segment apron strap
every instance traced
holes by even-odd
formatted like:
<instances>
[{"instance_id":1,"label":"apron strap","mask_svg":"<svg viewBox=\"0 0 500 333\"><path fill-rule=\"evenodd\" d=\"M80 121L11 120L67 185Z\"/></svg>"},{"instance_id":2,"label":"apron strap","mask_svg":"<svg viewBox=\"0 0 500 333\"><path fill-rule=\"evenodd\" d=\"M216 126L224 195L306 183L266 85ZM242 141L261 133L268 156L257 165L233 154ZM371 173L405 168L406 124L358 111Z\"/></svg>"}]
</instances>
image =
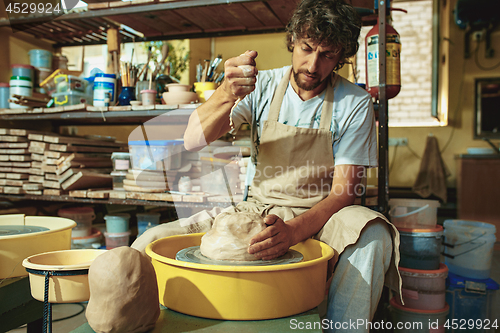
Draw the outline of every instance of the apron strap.
<instances>
[{"instance_id":1,"label":"apron strap","mask_svg":"<svg viewBox=\"0 0 500 333\"><path fill-rule=\"evenodd\" d=\"M278 120L279 114L281 107L282 102L288 85L291 72L291 67L286 70L284 75L275 91L270 107L268 118L269 121L277 122Z\"/></svg>"},{"instance_id":2,"label":"apron strap","mask_svg":"<svg viewBox=\"0 0 500 333\"><path fill-rule=\"evenodd\" d=\"M323 102L322 111L321 113L319 129L326 130L330 130L332 119L333 111L334 91L334 87L337 80L338 75L333 73L329 80L326 90L325 98Z\"/></svg>"}]
</instances>

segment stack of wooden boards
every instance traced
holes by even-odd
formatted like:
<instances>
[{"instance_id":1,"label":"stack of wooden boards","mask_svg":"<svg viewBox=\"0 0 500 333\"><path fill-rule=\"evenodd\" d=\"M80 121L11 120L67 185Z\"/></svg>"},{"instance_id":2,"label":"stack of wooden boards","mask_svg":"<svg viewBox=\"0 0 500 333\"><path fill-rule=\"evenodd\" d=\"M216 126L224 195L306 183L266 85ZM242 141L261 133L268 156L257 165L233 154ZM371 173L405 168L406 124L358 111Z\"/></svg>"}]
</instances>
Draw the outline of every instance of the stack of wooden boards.
<instances>
[{"instance_id":1,"label":"stack of wooden boards","mask_svg":"<svg viewBox=\"0 0 500 333\"><path fill-rule=\"evenodd\" d=\"M96 140L80 137L62 136L53 133L22 129L10 129L0 128L0 191L7 194L58 195L65 194L73 190L96 188L104 188L108 189L112 187L112 179L109 174L112 166L111 153L117 151L128 151L128 144Z\"/></svg>"}]
</instances>

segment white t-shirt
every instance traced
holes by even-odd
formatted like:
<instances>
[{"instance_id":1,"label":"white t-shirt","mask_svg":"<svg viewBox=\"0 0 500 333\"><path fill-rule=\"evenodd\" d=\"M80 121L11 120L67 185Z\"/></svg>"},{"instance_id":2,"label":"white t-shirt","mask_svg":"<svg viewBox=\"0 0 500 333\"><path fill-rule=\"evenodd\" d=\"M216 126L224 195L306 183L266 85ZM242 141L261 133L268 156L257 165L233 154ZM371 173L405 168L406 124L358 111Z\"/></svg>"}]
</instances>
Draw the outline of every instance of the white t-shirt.
<instances>
[{"instance_id":1,"label":"white t-shirt","mask_svg":"<svg viewBox=\"0 0 500 333\"><path fill-rule=\"evenodd\" d=\"M334 88L333 116L330 129L332 136L334 161L335 165L342 165L349 164L370 167L377 167L377 141L375 119L371 97L366 91L347 80L339 76L336 81ZM268 117L270 105L275 91L285 72L290 66L276 69L259 71L255 90L244 98L233 111L234 133L244 123L249 123L252 127L256 125L259 138L261 136L263 123ZM278 121L287 125L306 128L319 128L322 106L326 91L311 99L304 101L300 98L289 83L284 97L279 116ZM246 184L250 184L255 171L254 166L249 162ZM255 143L256 138L252 138Z\"/></svg>"}]
</instances>

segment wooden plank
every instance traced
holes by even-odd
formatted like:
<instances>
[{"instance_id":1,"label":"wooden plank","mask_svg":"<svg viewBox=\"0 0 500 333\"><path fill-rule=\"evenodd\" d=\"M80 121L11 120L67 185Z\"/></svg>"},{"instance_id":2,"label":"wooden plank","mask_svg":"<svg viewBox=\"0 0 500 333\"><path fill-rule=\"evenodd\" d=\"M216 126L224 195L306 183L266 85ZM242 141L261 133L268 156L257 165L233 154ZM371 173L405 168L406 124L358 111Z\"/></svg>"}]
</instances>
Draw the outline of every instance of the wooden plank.
<instances>
[{"instance_id":1,"label":"wooden plank","mask_svg":"<svg viewBox=\"0 0 500 333\"><path fill-rule=\"evenodd\" d=\"M27 148L29 147L29 143L27 142L14 143L6 142L0 142L0 148Z\"/></svg>"},{"instance_id":2,"label":"wooden plank","mask_svg":"<svg viewBox=\"0 0 500 333\"><path fill-rule=\"evenodd\" d=\"M207 201L207 199L208 195L183 195L182 197L182 201L184 202L203 203Z\"/></svg>"},{"instance_id":3,"label":"wooden plank","mask_svg":"<svg viewBox=\"0 0 500 333\"><path fill-rule=\"evenodd\" d=\"M0 167L0 172L12 172L12 168L10 167Z\"/></svg>"},{"instance_id":4,"label":"wooden plank","mask_svg":"<svg viewBox=\"0 0 500 333\"><path fill-rule=\"evenodd\" d=\"M138 182L134 180L127 179L123 179L123 184L129 186L135 186L143 188L154 189L162 190L163 191L168 190L168 187L164 179L163 182L155 181L145 181L139 180Z\"/></svg>"},{"instance_id":5,"label":"wooden plank","mask_svg":"<svg viewBox=\"0 0 500 333\"><path fill-rule=\"evenodd\" d=\"M31 161L31 155L9 155L9 160L12 161L16 161L21 162L26 161L24 162Z\"/></svg>"},{"instance_id":6,"label":"wooden plank","mask_svg":"<svg viewBox=\"0 0 500 333\"><path fill-rule=\"evenodd\" d=\"M58 189L44 189L43 191L43 195L52 196L59 196L64 193L66 193L65 191Z\"/></svg>"},{"instance_id":7,"label":"wooden plank","mask_svg":"<svg viewBox=\"0 0 500 333\"><path fill-rule=\"evenodd\" d=\"M11 162L13 167L29 168L31 166L31 162Z\"/></svg>"},{"instance_id":8,"label":"wooden plank","mask_svg":"<svg viewBox=\"0 0 500 333\"><path fill-rule=\"evenodd\" d=\"M161 193L166 191L166 189L158 188L153 188L145 187L134 185L123 185L123 187L125 190L126 191L136 192L155 193Z\"/></svg>"},{"instance_id":9,"label":"wooden plank","mask_svg":"<svg viewBox=\"0 0 500 333\"><path fill-rule=\"evenodd\" d=\"M216 21L211 18L206 16L206 13L198 8L184 8L180 9L176 9L175 12L176 13L187 19L195 24L205 31L223 30L225 28Z\"/></svg>"},{"instance_id":10,"label":"wooden plank","mask_svg":"<svg viewBox=\"0 0 500 333\"><path fill-rule=\"evenodd\" d=\"M40 161L40 162L44 161L45 157L43 156L45 155L36 154L33 154L32 152L31 156L30 154L31 160L36 161ZM47 152L43 153L45 154Z\"/></svg>"},{"instance_id":11,"label":"wooden plank","mask_svg":"<svg viewBox=\"0 0 500 333\"><path fill-rule=\"evenodd\" d=\"M22 188L20 187L14 187L4 186L3 189L3 193L8 194L22 194L23 192Z\"/></svg>"},{"instance_id":12,"label":"wooden plank","mask_svg":"<svg viewBox=\"0 0 500 333\"><path fill-rule=\"evenodd\" d=\"M191 21L189 17L184 17L180 15L174 10L158 12L158 19L171 26L171 28L167 31L173 33L181 31L191 33L199 33L203 30L198 26L197 26L196 22Z\"/></svg>"},{"instance_id":13,"label":"wooden plank","mask_svg":"<svg viewBox=\"0 0 500 333\"><path fill-rule=\"evenodd\" d=\"M110 199L126 199L126 193L125 191L115 190L111 190L110 192L109 190L109 195Z\"/></svg>"},{"instance_id":14,"label":"wooden plank","mask_svg":"<svg viewBox=\"0 0 500 333\"><path fill-rule=\"evenodd\" d=\"M9 161L9 155L0 155L0 161Z\"/></svg>"},{"instance_id":15,"label":"wooden plank","mask_svg":"<svg viewBox=\"0 0 500 333\"><path fill-rule=\"evenodd\" d=\"M43 163L42 164L41 170L47 173L47 172L52 173L56 173L57 167L54 165L47 165Z\"/></svg>"},{"instance_id":16,"label":"wooden plank","mask_svg":"<svg viewBox=\"0 0 500 333\"><path fill-rule=\"evenodd\" d=\"M5 135L7 134L9 129L5 128L0 128L0 135Z\"/></svg>"},{"instance_id":17,"label":"wooden plank","mask_svg":"<svg viewBox=\"0 0 500 333\"><path fill-rule=\"evenodd\" d=\"M26 137L16 136L4 135L0 135L0 141L7 142L28 142L28 140Z\"/></svg>"},{"instance_id":18,"label":"wooden plank","mask_svg":"<svg viewBox=\"0 0 500 333\"><path fill-rule=\"evenodd\" d=\"M152 193L130 192L125 192L126 194L126 198L129 199L141 200L154 201L180 202L182 202L182 196L178 195L173 195L169 193Z\"/></svg>"},{"instance_id":19,"label":"wooden plank","mask_svg":"<svg viewBox=\"0 0 500 333\"><path fill-rule=\"evenodd\" d=\"M34 183L38 183L43 184L43 183L45 180L46 179L42 176L34 175L30 175L28 179L29 179L29 182Z\"/></svg>"},{"instance_id":20,"label":"wooden plank","mask_svg":"<svg viewBox=\"0 0 500 333\"><path fill-rule=\"evenodd\" d=\"M26 183L22 185L23 190L28 191L32 191L43 190L43 184L33 183Z\"/></svg>"},{"instance_id":21,"label":"wooden plank","mask_svg":"<svg viewBox=\"0 0 500 333\"><path fill-rule=\"evenodd\" d=\"M69 144L50 144L49 146L49 150L61 152L85 152L106 153L112 153L120 150L121 149L113 148L84 146L77 146Z\"/></svg>"},{"instance_id":22,"label":"wooden plank","mask_svg":"<svg viewBox=\"0 0 500 333\"><path fill-rule=\"evenodd\" d=\"M36 195L43 195L43 191L41 190L24 190L23 188L23 194Z\"/></svg>"},{"instance_id":23,"label":"wooden plank","mask_svg":"<svg viewBox=\"0 0 500 333\"><path fill-rule=\"evenodd\" d=\"M5 178L10 179L18 179L16 180L24 179L28 179L29 177L29 175L25 173L7 173Z\"/></svg>"},{"instance_id":24,"label":"wooden plank","mask_svg":"<svg viewBox=\"0 0 500 333\"><path fill-rule=\"evenodd\" d=\"M34 141L43 141L44 134L35 133L31 133L29 134L28 135L28 139Z\"/></svg>"},{"instance_id":25,"label":"wooden plank","mask_svg":"<svg viewBox=\"0 0 500 333\"><path fill-rule=\"evenodd\" d=\"M87 191L87 198L102 199L108 199L110 195L109 190L110 192L109 188L108 190L91 190Z\"/></svg>"},{"instance_id":26,"label":"wooden plank","mask_svg":"<svg viewBox=\"0 0 500 333\"><path fill-rule=\"evenodd\" d=\"M57 136L45 135L43 140L47 143L69 143L77 145L83 145L103 147L121 147L128 146L128 144L124 143L108 141L96 140L87 139L82 137L73 137Z\"/></svg>"},{"instance_id":27,"label":"wooden plank","mask_svg":"<svg viewBox=\"0 0 500 333\"><path fill-rule=\"evenodd\" d=\"M40 169L42 168L43 162L36 161L32 161L31 164L31 168L35 168Z\"/></svg>"},{"instance_id":28,"label":"wooden plank","mask_svg":"<svg viewBox=\"0 0 500 333\"><path fill-rule=\"evenodd\" d=\"M10 154L8 155L14 154L18 155L19 154L30 154L29 149L21 148L14 148L12 149L0 149L0 154Z\"/></svg>"},{"instance_id":29,"label":"wooden plank","mask_svg":"<svg viewBox=\"0 0 500 333\"><path fill-rule=\"evenodd\" d=\"M14 166L11 164L14 162L2 162L4 161L0 162L0 167L10 167Z\"/></svg>"},{"instance_id":30,"label":"wooden plank","mask_svg":"<svg viewBox=\"0 0 500 333\"><path fill-rule=\"evenodd\" d=\"M243 3L243 6L250 12L269 29L272 28L282 28L283 25L273 12L269 10L265 4L261 2L251 2L247 3Z\"/></svg>"},{"instance_id":31,"label":"wooden plank","mask_svg":"<svg viewBox=\"0 0 500 333\"><path fill-rule=\"evenodd\" d=\"M43 176L45 172L42 170L38 168L30 168L29 170L29 174L32 175L34 175Z\"/></svg>"},{"instance_id":32,"label":"wooden plank","mask_svg":"<svg viewBox=\"0 0 500 333\"><path fill-rule=\"evenodd\" d=\"M10 135L23 136L27 136L30 134L48 134L49 132L33 130L25 129L8 129L8 134Z\"/></svg>"},{"instance_id":33,"label":"wooden plank","mask_svg":"<svg viewBox=\"0 0 500 333\"><path fill-rule=\"evenodd\" d=\"M6 173L0 173L0 179L5 178L6 178Z\"/></svg>"},{"instance_id":34,"label":"wooden plank","mask_svg":"<svg viewBox=\"0 0 500 333\"><path fill-rule=\"evenodd\" d=\"M73 191L69 191L69 196L74 197L83 198L87 198L87 190L71 190Z\"/></svg>"},{"instance_id":35,"label":"wooden plank","mask_svg":"<svg viewBox=\"0 0 500 333\"><path fill-rule=\"evenodd\" d=\"M18 180L6 179L6 184L4 185L11 186L22 187L22 186L29 181L25 180Z\"/></svg>"},{"instance_id":36,"label":"wooden plank","mask_svg":"<svg viewBox=\"0 0 500 333\"><path fill-rule=\"evenodd\" d=\"M57 189L61 188L61 183L57 181L45 180L44 179L43 183L42 183L44 188L53 188Z\"/></svg>"},{"instance_id":37,"label":"wooden plank","mask_svg":"<svg viewBox=\"0 0 500 333\"><path fill-rule=\"evenodd\" d=\"M258 20L255 16L244 7L240 4L232 4L224 7L224 9L234 17L245 25L248 30L252 30L265 28L264 24Z\"/></svg>"},{"instance_id":38,"label":"wooden plank","mask_svg":"<svg viewBox=\"0 0 500 333\"><path fill-rule=\"evenodd\" d=\"M233 195L232 197L230 196L216 196L212 195L207 197L207 201L209 202L226 203L232 203L230 202L238 203L242 201L243 201L243 195Z\"/></svg>"},{"instance_id":39,"label":"wooden plank","mask_svg":"<svg viewBox=\"0 0 500 333\"><path fill-rule=\"evenodd\" d=\"M297 0L268 0L267 3L284 26L286 26L291 18L292 14L296 7L298 2Z\"/></svg>"},{"instance_id":40,"label":"wooden plank","mask_svg":"<svg viewBox=\"0 0 500 333\"><path fill-rule=\"evenodd\" d=\"M43 154L45 150L44 148L38 147L32 147L30 146L28 150L31 153Z\"/></svg>"},{"instance_id":41,"label":"wooden plank","mask_svg":"<svg viewBox=\"0 0 500 333\"><path fill-rule=\"evenodd\" d=\"M73 175L68 179L61 185L62 189L67 190L85 189L92 188L112 187L112 177L108 174L102 174L91 172L84 171L80 171Z\"/></svg>"}]
</instances>

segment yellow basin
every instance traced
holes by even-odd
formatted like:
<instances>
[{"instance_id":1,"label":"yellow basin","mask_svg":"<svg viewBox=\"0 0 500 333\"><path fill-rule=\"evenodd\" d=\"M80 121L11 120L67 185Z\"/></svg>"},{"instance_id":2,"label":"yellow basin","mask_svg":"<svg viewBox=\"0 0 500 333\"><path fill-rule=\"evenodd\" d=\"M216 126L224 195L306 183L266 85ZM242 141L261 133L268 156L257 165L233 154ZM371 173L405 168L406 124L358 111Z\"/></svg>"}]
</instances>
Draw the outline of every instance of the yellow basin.
<instances>
[{"instance_id":1,"label":"yellow basin","mask_svg":"<svg viewBox=\"0 0 500 333\"><path fill-rule=\"evenodd\" d=\"M4 225L22 225L42 227L48 228L50 230L24 234L0 236L0 279L17 277L22 276L27 276L28 274L22 265L22 261L29 256L40 253L45 252L61 250L67 250L71 248L71 229L76 226L76 222L66 218L54 217L26 216L22 214L14 214L10 215L0 215L0 226Z\"/></svg>"},{"instance_id":2,"label":"yellow basin","mask_svg":"<svg viewBox=\"0 0 500 333\"><path fill-rule=\"evenodd\" d=\"M54 275L49 277L49 288L48 301L51 303L68 303L88 301L90 296L88 277L88 269L95 258L107 250L85 249L79 249L77 250L71 250L57 251L38 254L26 258L23 262L23 266L28 269L35 270L36 273L29 273L31 295L37 300L44 302L45 286L45 280L44 271L50 271L56 273L60 273L80 271L85 271L84 273L76 275L58 276Z\"/></svg>"},{"instance_id":3,"label":"yellow basin","mask_svg":"<svg viewBox=\"0 0 500 333\"><path fill-rule=\"evenodd\" d=\"M150 256L157 275L160 303L170 309L190 315L214 319L235 320L253 320L279 318L293 315L307 311L317 306L324 300L325 292L328 260L333 257L334 251L327 245L311 238L292 247L304 255L304 261L297 263L266 266L228 266L208 265L174 260L179 250L200 244L203 233L192 234L167 237L156 241L147 246L146 253Z\"/></svg>"}]
</instances>

